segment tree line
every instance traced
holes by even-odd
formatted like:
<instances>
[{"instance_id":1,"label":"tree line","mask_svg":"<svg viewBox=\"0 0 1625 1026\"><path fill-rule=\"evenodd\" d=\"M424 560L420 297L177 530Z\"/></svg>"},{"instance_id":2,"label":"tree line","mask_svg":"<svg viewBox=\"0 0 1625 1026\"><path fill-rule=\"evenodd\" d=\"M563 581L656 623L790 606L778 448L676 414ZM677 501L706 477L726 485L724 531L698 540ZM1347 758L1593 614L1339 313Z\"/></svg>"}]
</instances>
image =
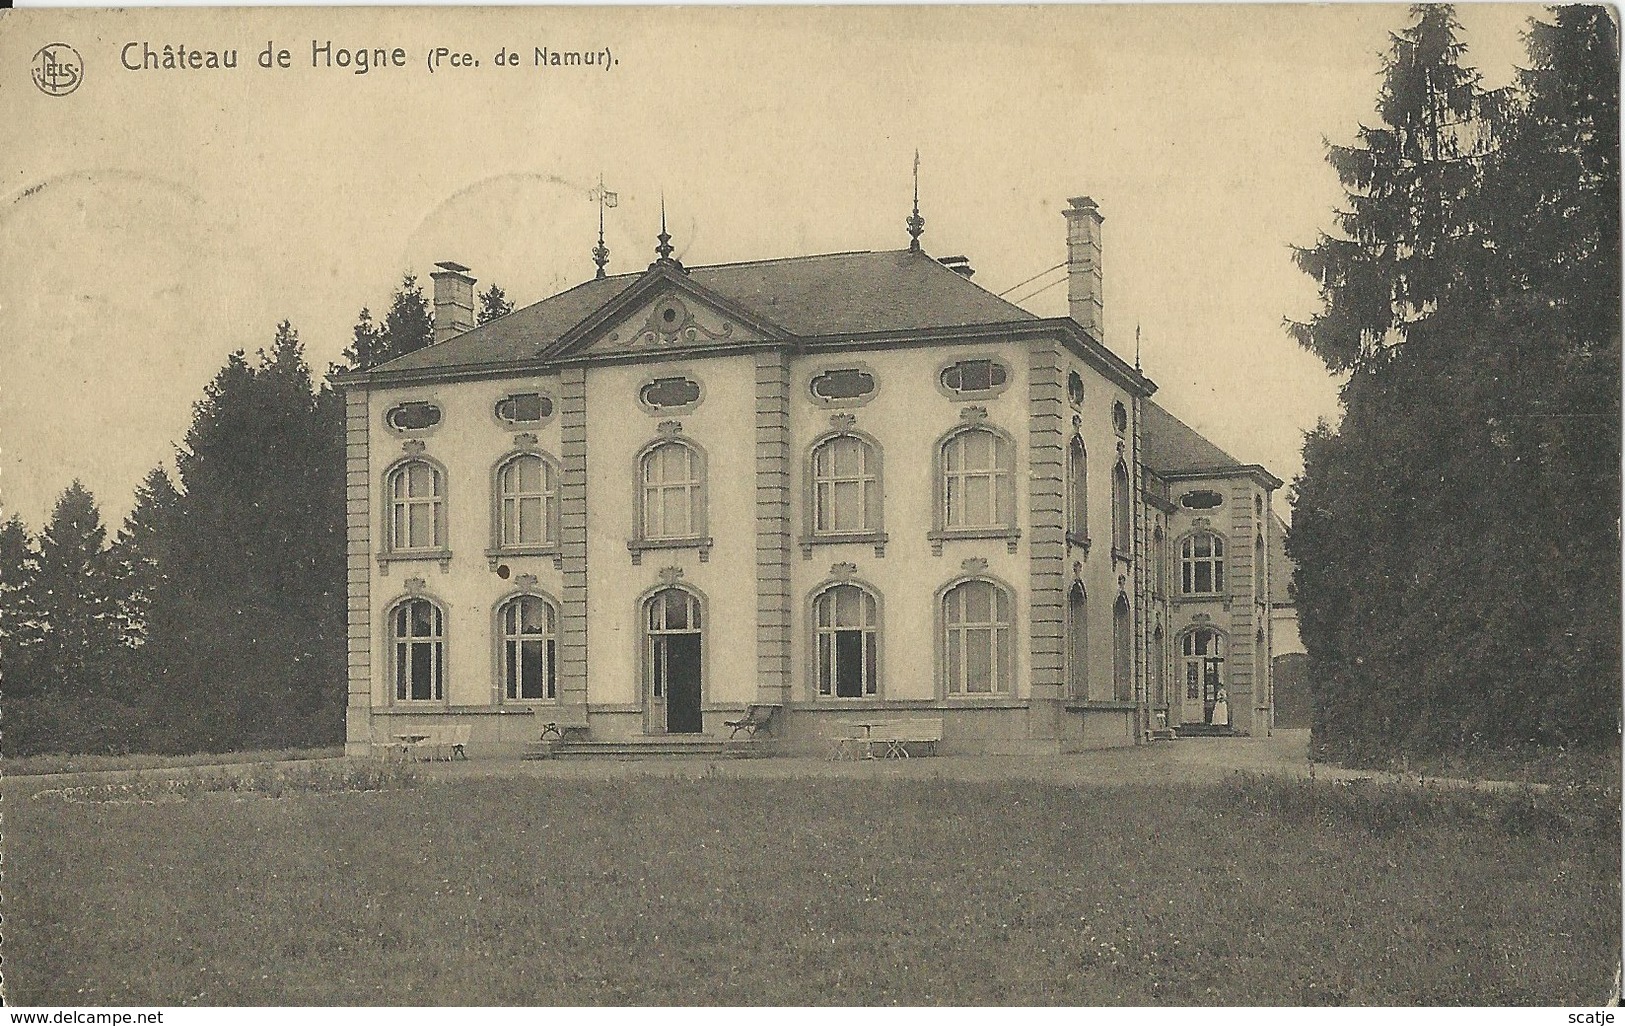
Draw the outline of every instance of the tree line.
<instances>
[{"instance_id":1,"label":"tree line","mask_svg":"<svg viewBox=\"0 0 1625 1026\"><path fill-rule=\"evenodd\" d=\"M15 756L49 752L197 752L327 745L343 741L346 661L346 569L343 399L328 381L313 376L296 330L284 320L266 350L232 353L194 405L192 425L175 452L176 479L161 466L148 472L119 531L110 539L95 499L77 480L63 491L37 537L15 514L0 526L0 648L4 661L4 753ZM432 344L433 312L415 277L407 274L378 322L363 307L344 358L332 371L373 366ZM480 323L512 311L499 286L481 293Z\"/></svg>"},{"instance_id":2,"label":"tree line","mask_svg":"<svg viewBox=\"0 0 1625 1026\"><path fill-rule=\"evenodd\" d=\"M1314 741L1327 755L1358 758L1526 746L1596 748L1618 744L1620 707L1621 330L1620 326L1619 29L1605 7L1553 7L1526 34L1528 66L1506 90L1487 90L1467 59L1450 6L1416 6L1386 56L1375 125L1360 127L1355 144L1328 148L1348 198L1332 229L1296 253L1297 263L1320 284L1321 309L1306 322L1288 324L1301 343L1342 377L1340 425L1322 424L1306 437L1303 472L1294 485L1289 551L1297 565L1296 594L1312 684Z\"/></svg>"}]
</instances>

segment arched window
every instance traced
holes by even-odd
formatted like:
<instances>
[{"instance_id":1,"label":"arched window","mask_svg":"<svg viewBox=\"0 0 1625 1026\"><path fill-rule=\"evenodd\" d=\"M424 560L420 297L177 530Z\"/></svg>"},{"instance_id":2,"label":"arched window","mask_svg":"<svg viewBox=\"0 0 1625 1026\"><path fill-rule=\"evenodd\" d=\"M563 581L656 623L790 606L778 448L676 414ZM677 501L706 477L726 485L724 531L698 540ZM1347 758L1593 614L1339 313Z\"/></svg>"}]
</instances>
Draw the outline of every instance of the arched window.
<instances>
[{"instance_id":1,"label":"arched window","mask_svg":"<svg viewBox=\"0 0 1625 1026\"><path fill-rule=\"evenodd\" d=\"M692 538L703 533L704 511L704 471L702 457L694 448L679 441L667 441L655 445L644 453L640 460L639 477L641 484L641 537L648 540Z\"/></svg>"},{"instance_id":2,"label":"arched window","mask_svg":"<svg viewBox=\"0 0 1625 1026\"><path fill-rule=\"evenodd\" d=\"M1166 595L1167 579L1167 549L1165 536L1160 525L1153 530L1151 560L1151 592L1154 597L1161 598Z\"/></svg>"},{"instance_id":3,"label":"arched window","mask_svg":"<svg viewBox=\"0 0 1625 1026\"><path fill-rule=\"evenodd\" d=\"M498 487L500 524L498 548L540 547L555 544L557 537L557 489L556 472L551 462L538 454L524 453L513 457L503 464L498 473Z\"/></svg>"},{"instance_id":4,"label":"arched window","mask_svg":"<svg viewBox=\"0 0 1625 1026\"><path fill-rule=\"evenodd\" d=\"M1113 548L1115 552L1130 556L1133 550L1131 497L1128 471L1126 466L1121 460L1113 467L1112 484L1112 504Z\"/></svg>"},{"instance_id":5,"label":"arched window","mask_svg":"<svg viewBox=\"0 0 1625 1026\"><path fill-rule=\"evenodd\" d=\"M1086 593L1081 583L1074 582L1068 593L1066 612L1066 632L1067 636L1066 657L1068 692L1070 697L1081 700L1089 698L1088 671L1088 635Z\"/></svg>"},{"instance_id":6,"label":"arched window","mask_svg":"<svg viewBox=\"0 0 1625 1026\"><path fill-rule=\"evenodd\" d=\"M971 428L954 433L941 446L941 515L946 530L1013 527L1015 522L1011 446L1003 436L985 428Z\"/></svg>"},{"instance_id":7,"label":"arched window","mask_svg":"<svg viewBox=\"0 0 1625 1026\"><path fill-rule=\"evenodd\" d=\"M987 580L971 579L958 584L945 593L942 600L942 619L944 627L944 677L948 695L964 695L1009 693L1012 689L1013 665L1012 599L1005 589Z\"/></svg>"},{"instance_id":8,"label":"arched window","mask_svg":"<svg viewBox=\"0 0 1625 1026\"><path fill-rule=\"evenodd\" d=\"M1208 533L1199 533L1186 537L1181 543L1181 593L1187 595L1221 594L1224 588L1224 541L1219 535Z\"/></svg>"},{"instance_id":9,"label":"arched window","mask_svg":"<svg viewBox=\"0 0 1625 1026\"><path fill-rule=\"evenodd\" d=\"M1119 594L1114 605L1113 616L1113 637L1114 657L1113 664L1114 698L1118 701L1132 701L1134 697L1133 664L1133 641L1132 616L1127 596Z\"/></svg>"},{"instance_id":10,"label":"arched window","mask_svg":"<svg viewBox=\"0 0 1625 1026\"><path fill-rule=\"evenodd\" d=\"M1081 438L1074 436L1068 444L1067 477L1067 531L1072 539L1081 543L1088 541L1087 494L1087 454Z\"/></svg>"},{"instance_id":11,"label":"arched window","mask_svg":"<svg viewBox=\"0 0 1625 1026\"><path fill-rule=\"evenodd\" d=\"M558 616L551 603L537 596L521 595L503 604L498 613L502 643L501 656L505 698L512 701L557 699L556 645Z\"/></svg>"},{"instance_id":12,"label":"arched window","mask_svg":"<svg viewBox=\"0 0 1625 1026\"><path fill-rule=\"evenodd\" d=\"M1165 644L1165 635L1162 627L1159 623L1154 632L1151 641L1151 651L1148 657L1150 704L1153 709L1165 709L1167 705L1165 679L1167 655Z\"/></svg>"},{"instance_id":13,"label":"arched window","mask_svg":"<svg viewBox=\"0 0 1625 1026\"><path fill-rule=\"evenodd\" d=\"M881 530L881 489L879 453L875 446L863 438L850 434L840 434L828 438L817 445L812 452L812 492L813 534L871 533Z\"/></svg>"},{"instance_id":14,"label":"arched window","mask_svg":"<svg viewBox=\"0 0 1625 1026\"><path fill-rule=\"evenodd\" d=\"M388 542L391 551L443 549L445 543L443 477L438 468L423 460L408 460L394 468L387 479L391 506L390 532Z\"/></svg>"},{"instance_id":15,"label":"arched window","mask_svg":"<svg viewBox=\"0 0 1625 1026\"><path fill-rule=\"evenodd\" d=\"M1255 537L1253 574L1254 594L1253 598L1255 602L1263 602L1265 598L1266 587L1265 546L1261 532Z\"/></svg>"},{"instance_id":16,"label":"arched window","mask_svg":"<svg viewBox=\"0 0 1625 1026\"><path fill-rule=\"evenodd\" d=\"M391 653L394 696L397 701L439 701L444 699L444 636L442 611L430 600L418 598L406 600L393 609L390 619L392 640Z\"/></svg>"},{"instance_id":17,"label":"arched window","mask_svg":"<svg viewBox=\"0 0 1625 1026\"><path fill-rule=\"evenodd\" d=\"M878 616L875 596L852 584L839 584L821 592L814 601L815 645L819 697L853 698L870 697L877 695L878 675Z\"/></svg>"}]
</instances>

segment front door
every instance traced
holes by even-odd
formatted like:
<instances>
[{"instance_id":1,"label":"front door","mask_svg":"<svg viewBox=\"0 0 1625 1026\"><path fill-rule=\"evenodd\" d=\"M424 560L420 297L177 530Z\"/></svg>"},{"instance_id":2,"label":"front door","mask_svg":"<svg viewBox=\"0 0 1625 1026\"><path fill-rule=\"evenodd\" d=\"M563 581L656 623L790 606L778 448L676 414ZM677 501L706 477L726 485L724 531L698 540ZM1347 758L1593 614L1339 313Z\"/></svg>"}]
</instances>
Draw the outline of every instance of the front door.
<instances>
[{"instance_id":1,"label":"front door","mask_svg":"<svg viewBox=\"0 0 1625 1026\"><path fill-rule=\"evenodd\" d=\"M1203 660L1202 667L1203 722L1211 724L1221 685L1220 674L1220 660L1211 657Z\"/></svg>"},{"instance_id":2,"label":"front door","mask_svg":"<svg viewBox=\"0 0 1625 1026\"><path fill-rule=\"evenodd\" d=\"M670 635L665 638L666 674L666 732L671 733L703 733L703 720L701 706L701 634L695 633Z\"/></svg>"},{"instance_id":3,"label":"front door","mask_svg":"<svg viewBox=\"0 0 1625 1026\"><path fill-rule=\"evenodd\" d=\"M662 590L647 601L645 656L646 661L645 688L646 729L648 733L703 733L702 640L700 603L697 596L678 588Z\"/></svg>"}]
</instances>

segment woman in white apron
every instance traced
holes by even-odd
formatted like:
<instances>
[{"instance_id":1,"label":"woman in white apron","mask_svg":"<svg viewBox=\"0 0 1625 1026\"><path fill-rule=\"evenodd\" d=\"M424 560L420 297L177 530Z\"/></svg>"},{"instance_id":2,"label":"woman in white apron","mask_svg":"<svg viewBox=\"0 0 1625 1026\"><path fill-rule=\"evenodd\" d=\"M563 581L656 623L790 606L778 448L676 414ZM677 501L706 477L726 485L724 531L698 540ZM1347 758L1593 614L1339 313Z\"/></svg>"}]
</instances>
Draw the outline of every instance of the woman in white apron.
<instances>
[{"instance_id":1,"label":"woman in white apron","mask_svg":"<svg viewBox=\"0 0 1625 1026\"><path fill-rule=\"evenodd\" d=\"M1226 690L1221 687L1217 693L1210 723L1214 726L1228 726L1230 717Z\"/></svg>"}]
</instances>

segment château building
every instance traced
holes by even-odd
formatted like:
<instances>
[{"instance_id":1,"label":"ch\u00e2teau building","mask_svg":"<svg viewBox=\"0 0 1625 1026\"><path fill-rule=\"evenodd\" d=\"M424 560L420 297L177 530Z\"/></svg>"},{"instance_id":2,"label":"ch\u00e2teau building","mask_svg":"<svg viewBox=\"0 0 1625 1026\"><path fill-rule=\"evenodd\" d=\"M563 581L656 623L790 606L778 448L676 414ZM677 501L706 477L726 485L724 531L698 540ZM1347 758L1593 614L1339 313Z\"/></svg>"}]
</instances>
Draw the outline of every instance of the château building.
<instances>
[{"instance_id":1,"label":"ch\u00e2teau building","mask_svg":"<svg viewBox=\"0 0 1625 1026\"><path fill-rule=\"evenodd\" d=\"M349 517L349 744L353 751L420 728L468 724L474 754L518 753L551 722L606 740L666 734L717 736L752 705L772 709L773 732L787 749L823 747L854 716L941 719L944 752L1051 752L1134 744L1209 720L1222 689L1235 731L1262 735L1271 728L1269 565L1276 477L1227 454L1153 402L1154 383L1102 344L1101 212L1085 197L1064 210L1070 317L1041 318L978 287L964 258L933 259L920 248L917 210L909 249L684 267L663 227L655 261L639 273L599 276L486 324L473 324L474 279L457 263L434 272L435 344L346 378Z\"/></svg>"}]
</instances>

